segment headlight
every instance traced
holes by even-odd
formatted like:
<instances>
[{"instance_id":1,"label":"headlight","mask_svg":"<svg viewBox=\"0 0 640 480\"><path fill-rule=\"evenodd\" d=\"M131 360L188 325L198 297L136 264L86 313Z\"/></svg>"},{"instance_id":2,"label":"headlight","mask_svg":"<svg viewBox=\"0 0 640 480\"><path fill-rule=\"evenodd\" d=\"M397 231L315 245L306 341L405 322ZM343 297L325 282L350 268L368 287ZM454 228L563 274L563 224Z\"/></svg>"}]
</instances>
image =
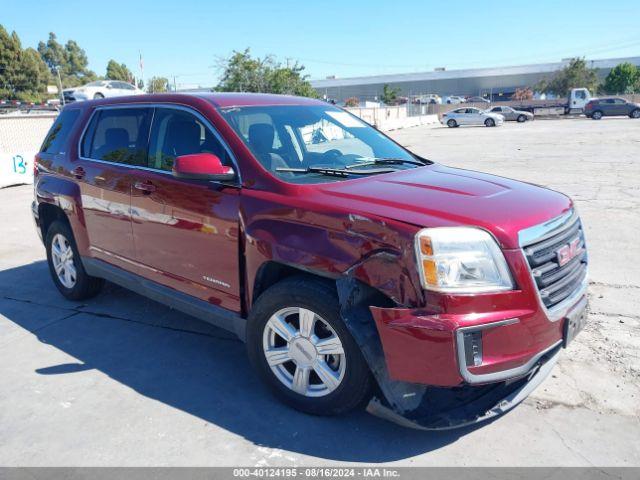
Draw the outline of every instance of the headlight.
<instances>
[{"instance_id":1,"label":"headlight","mask_svg":"<svg viewBox=\"0 0 640 480\"><path fill-rule=\"evenodd\" d=\"M505 258L493 237L487 232L478 228L466 227L423 228L415 237L415 247L422 286L429 290L452 293L471 293L500 291L513 289L513 282Z\"/></svg>"}]
</instances>

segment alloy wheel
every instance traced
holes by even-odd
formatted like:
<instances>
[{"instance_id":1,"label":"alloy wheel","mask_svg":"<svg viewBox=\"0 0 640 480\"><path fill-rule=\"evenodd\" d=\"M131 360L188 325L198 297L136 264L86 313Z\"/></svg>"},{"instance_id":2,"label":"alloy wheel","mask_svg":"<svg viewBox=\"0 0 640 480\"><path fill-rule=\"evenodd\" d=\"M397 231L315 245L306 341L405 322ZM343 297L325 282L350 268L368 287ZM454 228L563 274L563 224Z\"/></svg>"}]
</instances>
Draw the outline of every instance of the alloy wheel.
<instances>
[{"instance_id":1,"label":"alloy wheel","mask_svg":"<svg viewBox=\"0 0 640 480\"><path fill-rule=\"evenodd\" d=\"M339 387L344 377L346 368L346 358L342 343L335 331L321 316L308 309L297 307L287 307L276 312L268 319L263 332L263 351L268 365L278 380L292 391L307 397L320 397L328 395Z\"/></svg>"},{"instance_id":2,"label":"alloy wheel","mask_svg":"<svg viewBox=\"0 0 640 480\"><path fill-rule=\"evenodd\" d=\"M73 250L69 241L64 235L58 233L53 237L51 245L51 258L56 275L60 283L67 289L71 289L75 286L77 279L77 272L75 267Z\"/></svg>"}]
</instances>

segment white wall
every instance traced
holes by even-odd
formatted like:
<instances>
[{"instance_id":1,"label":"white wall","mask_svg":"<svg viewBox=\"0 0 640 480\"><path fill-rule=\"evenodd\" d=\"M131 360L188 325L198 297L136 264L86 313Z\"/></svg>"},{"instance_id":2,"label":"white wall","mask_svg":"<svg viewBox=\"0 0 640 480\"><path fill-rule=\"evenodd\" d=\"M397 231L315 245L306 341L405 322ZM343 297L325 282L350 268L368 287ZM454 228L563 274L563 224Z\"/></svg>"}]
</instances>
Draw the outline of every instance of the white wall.
<instances>
[{"instance_id":1,"label":"white wall","mask_svg":"<svg viewBox=\"0 0 640 480\"><path fill-rule=\"evenodd\" d=\"M33 161L36 154L39 150L43 140L57 115L52 113L44 115L0 115L0 188L12 185L33 183Z\"/></svg>"}]
</instances>

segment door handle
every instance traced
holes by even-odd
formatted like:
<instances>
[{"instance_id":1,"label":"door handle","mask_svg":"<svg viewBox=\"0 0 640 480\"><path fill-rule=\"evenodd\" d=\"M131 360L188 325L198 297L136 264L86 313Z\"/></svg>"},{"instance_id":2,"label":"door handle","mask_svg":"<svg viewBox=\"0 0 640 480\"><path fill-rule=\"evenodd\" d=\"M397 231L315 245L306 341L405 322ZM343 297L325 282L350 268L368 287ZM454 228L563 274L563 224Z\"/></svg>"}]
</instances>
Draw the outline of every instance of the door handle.
<instances>
[{"instance_id":1,"label":"door handle","mask_svg":"<svg viewBox=\"0 0 640 480\"><path fill-rule=\"evenodd\" d=\"M145 194L149 194L155 191L156 191L156 187L153 183L149 182L135 182L134 184L134 188L141 191Z\"/></svg>"},{"instance_id":2,"label":"door handle","mask_svg":"<svg viewBox=\"0 0 640 480\"><path fill-rule=\"evenodd\" d=\"M81 167L77 167L71 171L72 175L78 179L82 179L85 175L86 174L85 170Z\"/></svg>"}]
</instances>

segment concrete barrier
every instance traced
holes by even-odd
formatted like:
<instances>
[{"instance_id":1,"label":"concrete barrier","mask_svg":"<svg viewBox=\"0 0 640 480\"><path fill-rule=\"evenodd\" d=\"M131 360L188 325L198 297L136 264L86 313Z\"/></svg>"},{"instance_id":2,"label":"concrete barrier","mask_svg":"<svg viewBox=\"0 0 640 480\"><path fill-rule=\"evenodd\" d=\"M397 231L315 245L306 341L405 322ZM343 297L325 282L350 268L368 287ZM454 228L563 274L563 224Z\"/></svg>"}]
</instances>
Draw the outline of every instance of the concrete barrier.
<instances>
[{"instance_id":1,"label":"concrete barrier","mask_svg":"<svg viewBox=\"0 0 640 480\"><path fill-rule=\"evenodd\" d=\"M33 160L41 145L44 138L58 114L39 114L37 115L0 115L0 188L12 185L33 183Z\"/></svg>"},{"instance_id":2,"label":"concrete barrier","mask_svg":"<svg viewBox=\"0 0 640 480\"><path fill-rule=\"evenodd\" d=\"M386 131L423 125L434 125L438 124L438 115L424 115L408 116L406 106L402 105L400 106L378 107L369 107L363 108L357 107L351 108L347 108L347 110L382 131Z\"/></svg>"}]
</instances>

